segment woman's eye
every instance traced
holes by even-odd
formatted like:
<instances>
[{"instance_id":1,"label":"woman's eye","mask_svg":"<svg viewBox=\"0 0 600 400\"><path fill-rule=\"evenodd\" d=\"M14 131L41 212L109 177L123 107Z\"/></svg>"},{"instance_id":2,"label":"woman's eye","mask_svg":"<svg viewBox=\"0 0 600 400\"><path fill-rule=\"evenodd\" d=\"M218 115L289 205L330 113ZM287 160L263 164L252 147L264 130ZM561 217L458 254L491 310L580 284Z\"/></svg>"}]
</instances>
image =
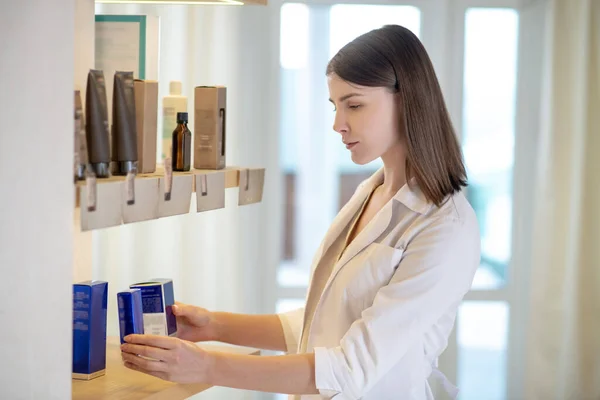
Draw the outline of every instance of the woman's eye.
<instances>
[{"instance_id":1,"label":"woman's eye","mask_svg":"<svg viewBox=\"0 0 600 400\"><path fill-rule=\"evenodd\" d=\"M349 108L352 109L357 109L361 107L361 105L349 105Z\"/></svg>"}]
</instances>

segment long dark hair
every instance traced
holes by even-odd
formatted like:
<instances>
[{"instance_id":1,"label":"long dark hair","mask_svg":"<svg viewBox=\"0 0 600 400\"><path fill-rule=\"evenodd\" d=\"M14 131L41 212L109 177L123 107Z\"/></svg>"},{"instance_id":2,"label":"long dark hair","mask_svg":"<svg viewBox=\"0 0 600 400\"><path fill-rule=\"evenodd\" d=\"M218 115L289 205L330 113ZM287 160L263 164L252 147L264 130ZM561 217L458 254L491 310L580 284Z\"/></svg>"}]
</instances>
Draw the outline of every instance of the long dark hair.
<instances>
[{"instance_id":1,"label":"long dark hair","mask_svg":"<svg viewBox=\"0 0 600 400\"><path fill-rule=\"evenodd\" d=\"M445 104L440 86L430 59L422 43L410 30L398 25L387 25L381 28L371 31L357 38L343 47L330 61L327 67L326 75L335 74L347 82L368 87L385 87L401 96L399 113L404 132L407 149L406 169L407 181L413 176L429 201L440 207L446 197L460 191L462 187L467 186L467 178L460 147Z\"/></svg>"}]
</instances>

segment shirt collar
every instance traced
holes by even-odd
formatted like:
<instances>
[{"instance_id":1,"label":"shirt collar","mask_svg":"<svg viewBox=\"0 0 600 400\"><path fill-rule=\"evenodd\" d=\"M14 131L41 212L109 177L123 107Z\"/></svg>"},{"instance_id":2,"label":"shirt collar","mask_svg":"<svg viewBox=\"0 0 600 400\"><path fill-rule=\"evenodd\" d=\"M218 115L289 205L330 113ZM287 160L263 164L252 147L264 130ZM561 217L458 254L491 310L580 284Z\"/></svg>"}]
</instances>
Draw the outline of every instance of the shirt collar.
<instances>
[{"instance_id":1,"label":"shirt collar","mask_svg":"<svg viewBox=\"0 0 600 400\"><path fill-rule=\"evenodd\" d=\"M393 198L396 201L401 203L416 213L423 214L427 213L430 209L432 204L427 199L425 195L421 190L415 178L411 178L409 182L400 188ZM384 182L384 169L381 168L371 176L364 184L364 188L368 193Z\"/></svg>"}]
</instances>

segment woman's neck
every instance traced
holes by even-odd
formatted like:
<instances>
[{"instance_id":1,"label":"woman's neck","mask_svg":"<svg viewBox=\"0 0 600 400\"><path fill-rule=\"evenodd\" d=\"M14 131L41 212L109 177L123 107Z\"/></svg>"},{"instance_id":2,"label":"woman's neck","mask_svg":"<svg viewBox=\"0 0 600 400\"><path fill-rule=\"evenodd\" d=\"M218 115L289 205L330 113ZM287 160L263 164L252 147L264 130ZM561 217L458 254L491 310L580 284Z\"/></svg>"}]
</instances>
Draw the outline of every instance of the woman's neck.
<instances>
[{"instance_id":1,"label":"woman's neck","mask_svg":"<svg viewBox=\"0 0 600 400\"><path fill-rule=\"evenodd\" d=\"M384 180L381 189L386 196L393 197L406 183L406 169L405 171L406 158L402 146L397 146L391 149L381 157L384 164Z\"/></svg>"}]
</instances>

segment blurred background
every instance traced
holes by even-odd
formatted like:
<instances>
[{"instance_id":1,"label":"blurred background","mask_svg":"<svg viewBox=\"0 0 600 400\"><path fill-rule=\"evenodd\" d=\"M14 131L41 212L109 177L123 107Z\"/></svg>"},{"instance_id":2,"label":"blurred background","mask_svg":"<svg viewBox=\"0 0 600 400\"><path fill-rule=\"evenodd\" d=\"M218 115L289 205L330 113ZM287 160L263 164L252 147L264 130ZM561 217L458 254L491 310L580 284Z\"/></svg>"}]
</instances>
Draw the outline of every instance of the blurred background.
<instances>
[{"instance_id":1,"label":"blurred background","mask_svg":"<svg viewBox=\"0 0 600 400\"><path fill-rule=\"evenodd\" d=\"M600 282L586 283L586 277L600 279L594 240L598 240L597 183L594 166L598 148L599 35L600 15L596 1L502 0L313 1L295 2L271 0L266 8L129 5L96 5L95 13L159 15L161 28L159 81L164 95L169 80L180 80L191 99L193 86L207 82L228 85L230 125L228 164L267 166L267 179L264 202L253 209L237 209L94 232L94 274L114 281L130 270L127 280L149 273L173 276L182 300L213 309L257 313L281 312L300 307L304 302L312 257L333 218L361 182L381 166L380 160L365 166L355 166L332 128L334 113L328 99L325 72L327 61L344 45L363 33L386 24L401 24L420 37L434 63L463 150L469 177L468 198L476 211L481 229L482 260L470 293L460 307L455 331L439 366L461 388L460 400L575 399L600 399L600 363L587 359L590 350L600 359L599 299L592 287L600 288ZM219 388L197 398L286 398Z\"/></svg>"},{"instance_id":2,"label":"blurred background","mask_svg":"<svg viewBox=\"0 0 600 400\"><path fill-rule=\"evenodd\" d=\"M71 0L74 10L54 0L1 3L0 32L20 40L19 50L6 43L0 62L0 76L6 76L7 93L23 93L20 104L33 104L38 110L53 107L50 83L33 87L5 72L4 67L33 48L42 49L47 70L63 80L47 81L70 89L63 108L72 101L70 70L47 63L55 57L71 61L70 43L48 46L36 28L16 23L22 14L56 37L75 39L75 75L83 82L94 56L93 14L146 15L159 17L158 74L160 99L168 94L169 81L181 80L193 130L193 87L201 85L226 85L228 93L227 164L267 168L263 203L237 208L237 190L226 191L226 209L85 232L64 223L73 215L72 185L49 179L42 206L31 200L1 199L0 241L39 248L49 261L60 251L54 270L13 269L32 294L48 282L78 281L88 276L109 281L113 294L134 282L156 277L173 278L177 300L214 310L249 313L282 312L303 306L312 258L333 218L361 182L381 166L380 161L356 167L332 128L334 116L324 75L328 60L344 45L361 34L386 24L403 24L422 40L433 62L465 157L469 180L466 193L477 214L481 232L482 260L471 289L460 308L454 330L439 367L461 390L459 400L600 400L600 115L600 0L308 0L296 2L269 0L267 6L217 6L129 4L96 4L94 0ZM284 400L286 396L215 388L193 397L197 399ZM7 130L0 135L0 181L23 191L25 185L13 175ZM32 251L3 249L0 265L36 264ZM48 128L32 118L32 153L37 159L47 153L44 136ZM56 160L72 158L72 135L56 135L52 142L61 141ZM1 96L3 118L12 120L20 111L9 107L14 98ZM30 77L38 76L39 61L18 65ZM109 335L118 334L117 312L109 312ZM61 308L62 328L71 320L70 308ZM22 199L40 199L33 185ZM2 386L11 384L10 374L0 374ZM56 348L64 353L70 344L66 339ZM28 179L45 185L32 170ZM65 270L73 250L73 271ZM31 209L46 217L37 222ZM12 218L15 210L28 217ZM33 299L26 310L38 309ZM117 307L111 295L109 309ZM73 168L63 161L62 171Z\"/></svg>"}]
</instances>

